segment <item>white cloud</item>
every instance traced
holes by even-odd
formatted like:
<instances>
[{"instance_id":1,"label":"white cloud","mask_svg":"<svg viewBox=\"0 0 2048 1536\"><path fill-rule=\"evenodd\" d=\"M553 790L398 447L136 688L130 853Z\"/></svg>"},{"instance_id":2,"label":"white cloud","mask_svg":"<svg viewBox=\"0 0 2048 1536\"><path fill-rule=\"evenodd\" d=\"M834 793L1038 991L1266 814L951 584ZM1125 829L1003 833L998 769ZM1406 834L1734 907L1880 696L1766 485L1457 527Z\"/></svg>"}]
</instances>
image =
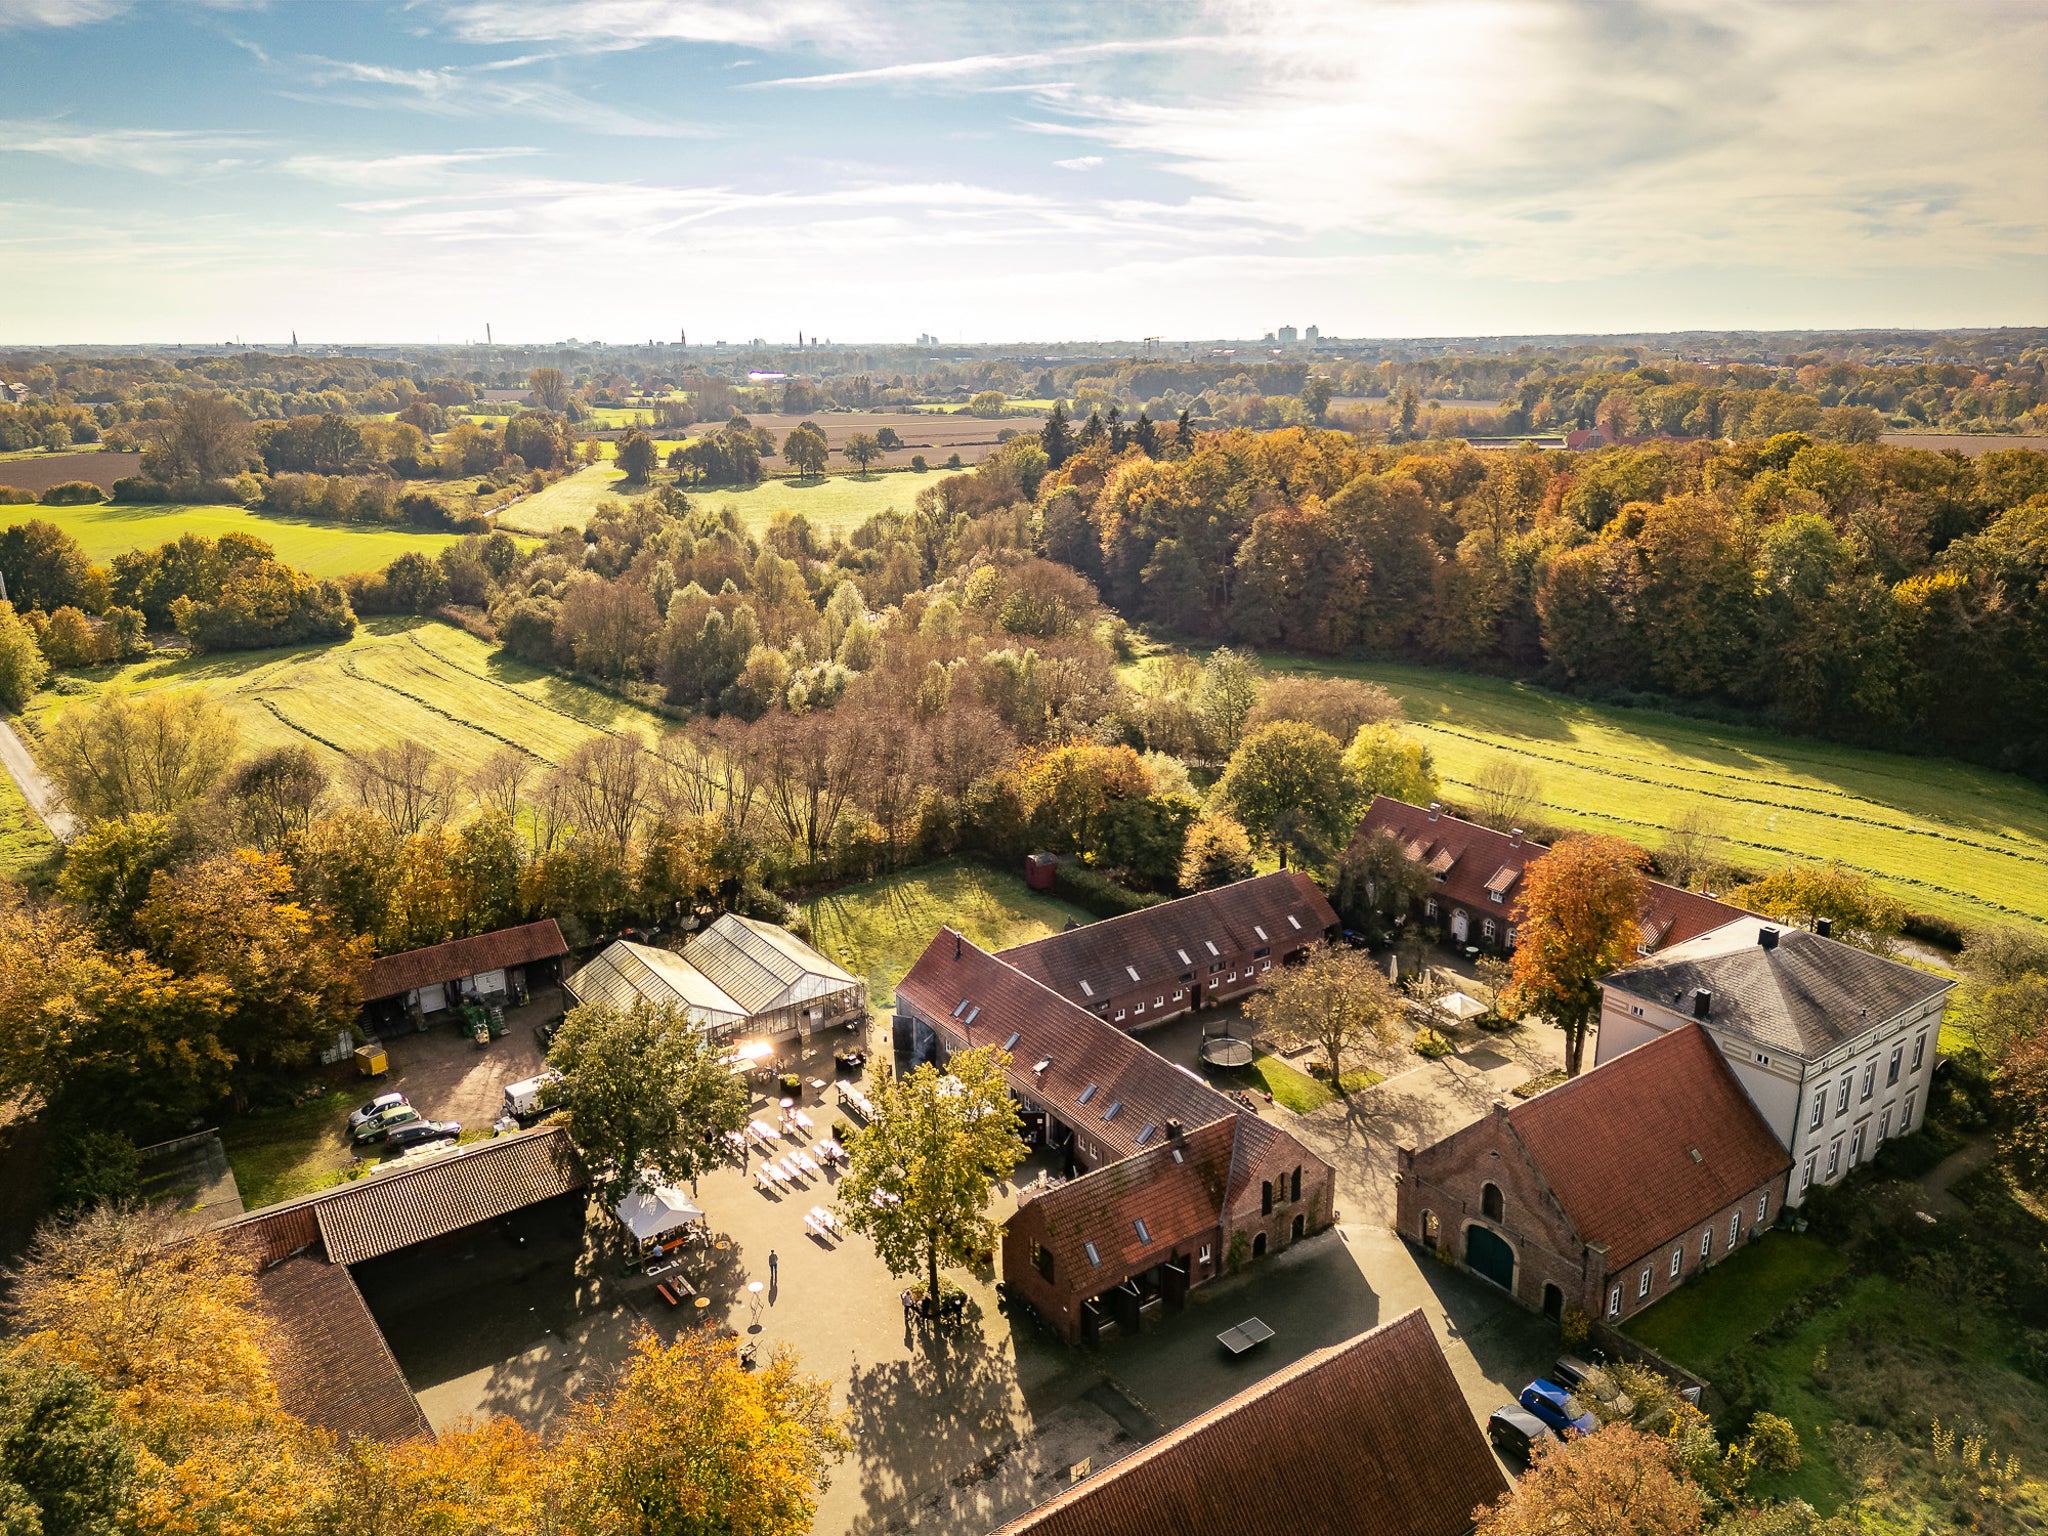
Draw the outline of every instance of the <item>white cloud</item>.
<instances>
[{"instance_id":1,"label":"white cloud","mask_svg":"<svg viewBox=\"0 0 2048 1536\"><path fill-rule=\"evenodd\" d=\"M134 0L0 0L0 29L36 27L67 27L87 25L103 21L127 9Z\"/></svg>"},{"instance_id":2,"label":"white cloud","mask_svg":"<svg viewBox=\"0 0 2048 1536\"><path fill-rule=\"evenodd\" d=\"M1229 38L1201 36L1164 36L1110 40L1028 52L972 54L968 56L897 62L866 68L778 78L754 83L750 88L843 86L883 83L954 82L1001 74L1017 74L1059 65L1122 55L1227 51L1233 46Z\"/></svg>"},{"instance_id":3,"label":"white cloud","mask_svg":"<svg viewBox=\"0 0 2048 1536\"><path fill-rule=\"evenodd\" d=\"M1056 167L1069 170L1082 171L1093 169L1104 163L1104 157L1097 155L1088 155L1057 160L1053 162Z\"/></svg>"},{"instance_id":4,"label":"white cloud","mask_svg":"<svg viewBox=\"0 0 2048 1536\"><path fill-rule=\"evenodd\" d=\"M84 165L135 170L158 175L180 175L211 167L241 166L250 163L247 157L262 147L264 141L256 135L227 132L191 132L176 130L84 128L62 122L0 121L0 151L42 155Z\"/></svg>"},{"instance_id":5,"label":"white cloud","mask_svg":"<svg viewBox=\"0 0 2048 1536\"><path fill-rule=\"evenodd\" d=\"M615 137L685 138L718 136L723 130L674 120L657 112L640 112L593 100L547 81L511 78L511 73L547 59L532 55L472 65L414 68L314 57L300 61L316 83L326 88L317 97L294 91L283 92L290 97L380 110L395 106L443 117L523 117ZM333 90L332 86L356 87L359 94Z\"/></svg>"},{"instance_id":6,"label":"white cloud","mask_svg":"<svg viewBox=\"0 0 2048 1536\"><path fill-rule=\"evenodd\" d=\"M658 42L690 42L772 47L802 40L844 39L843 29L855 20L855 7L841 0L461 0L447 8L447 21L456 34L472 42L493 43L547 41L603 48L630 48Z\"/></svg>"}]
</instances>

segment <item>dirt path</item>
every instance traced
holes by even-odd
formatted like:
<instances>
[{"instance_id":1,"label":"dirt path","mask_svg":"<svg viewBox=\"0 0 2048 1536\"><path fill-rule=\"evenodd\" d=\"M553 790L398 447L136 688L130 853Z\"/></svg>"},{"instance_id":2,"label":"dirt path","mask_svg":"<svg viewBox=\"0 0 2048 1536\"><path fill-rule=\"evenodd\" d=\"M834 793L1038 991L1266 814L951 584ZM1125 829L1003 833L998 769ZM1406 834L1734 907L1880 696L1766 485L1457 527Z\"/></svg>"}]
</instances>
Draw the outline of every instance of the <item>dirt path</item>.
<instances>
[{"instance_id":1,"label":"dirt path","mask_svg":"<svg viewBox=\"0 0 2048 1536\"><path fill-rule=\"evenodd\" d=\"M68 843L82 828L82 823L66 806L60 791L35 761L10 723L0 718L0 763L14 780L31 807L59 841Z\"/></svg>"},{"instance_id":2,"label":"dirt path","mask_svg":"<svg viewBox=\"0 0 2048 1536\"><path fill-rule=\"evenodd\" d=\"M1987 1165L1995 1154L1996 1146L1993 1136L1986 1134L1944 1159L1920 1181L1932 1211L1943 1216L1956 1210L1957 1201L1951 1192L1954 1185Z\"/></svg>"}]
</instances>

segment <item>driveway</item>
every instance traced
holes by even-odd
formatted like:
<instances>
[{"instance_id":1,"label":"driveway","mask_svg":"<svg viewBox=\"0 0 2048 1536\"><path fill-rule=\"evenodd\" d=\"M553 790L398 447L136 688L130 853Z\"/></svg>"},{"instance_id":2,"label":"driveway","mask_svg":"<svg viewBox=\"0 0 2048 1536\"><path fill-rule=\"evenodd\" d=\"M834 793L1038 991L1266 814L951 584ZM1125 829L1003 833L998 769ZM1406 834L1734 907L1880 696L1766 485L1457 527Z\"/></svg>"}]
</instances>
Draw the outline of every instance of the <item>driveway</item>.
<instances>
[{"instance_id":1,"label":"driveway","mask_svg":"<svg viewBox=\"0 0 2048 1536\"><path fill-rule=\"evenodd\" d=\"M536 990L528 1004L506 1010L506 1033L483 1048L457 1029L452 1012L431 1015L425 1033L389 1028L383 1036L390 1070L374 1084L377 1092L403 1092L425 1118L459 1121L467 1130L486 1130L502 1113L504 1086L537 1075L546 1063L535 1028L562 1012L562 996L559 986Z\"/></svg>"}]
</instances>

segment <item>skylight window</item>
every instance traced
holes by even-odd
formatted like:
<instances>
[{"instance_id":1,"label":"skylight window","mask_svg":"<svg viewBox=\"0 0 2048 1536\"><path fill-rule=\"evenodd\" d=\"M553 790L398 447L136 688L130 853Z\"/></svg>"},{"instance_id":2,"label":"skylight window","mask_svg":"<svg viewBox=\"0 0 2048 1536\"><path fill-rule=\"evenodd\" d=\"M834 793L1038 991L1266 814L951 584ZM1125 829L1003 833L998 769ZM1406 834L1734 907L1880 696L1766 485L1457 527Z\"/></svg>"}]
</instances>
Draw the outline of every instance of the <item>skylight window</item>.
<instances>
[{"instance_id":1,"label":"skylight window","mask_svg":"<svg viewBox=\"0 0 2048 1536\"><path fill-rule=\"evenodd\" d=\"M1220 956L1220 951L1213 941L1204 941L1206 949L1211 956Z\"/></svg>"},{"instance_id":2,"label":"skylight window","mask_svg":"<svg viewBox=\"0 0 2048 1536\"><path fill-rule=\"evenodd\" d=\"M1178 1164L1184 1162L1184 1158L1181 1150L1177 1147L1172 1150L1171 1155L1173 1161Z\"/></svg>"},{"instance_id":3,"label":"skylight window","mask_svg":"<svg viewBox=\"0 0 2048 1536\"><path fill-rule=\"evenodd\" d=\"M1141 979L1139 973L1135 967L1127 964L1125 968L1131 980L1135 982Z\"/></svg>"},{"instance_id":4,"label":"skylight window","mask_svg":"<svg viewBox=\"0 0 2048 1536\"><path fill-rule=\"evenodd\" d=\"M1135 1139L1139 1145L1145 1144L1156 1131L1156 1124L1147 1124Z\"/></svg>"},{"instance_id":5,"label":"skylight window","mask_svg":"<svg viewBox=\"0 0 2048 1536\"><path fill-rule=\"evenodd\" d=\"M1085 1105L1090 1101L1097 1091L1098 1084L1090 1083L1079 1095L1078 1102Z\"/></svg>"},{"instance_id":6,"label":"skylight window","mask_svg":"<svg viewBox=\"0 0 2048 1536\"><path fill-rule=\"evenodd\" d=\"M970 999L963 997L952 1012L952 1016L956 1019L960 1018L969 1005Z\"/></svg>"},{"instance_id":7,"label":"skylight window","mask_svg":"<svg viewBox=\"0 0 2048 1536\"><path fill-rule=\"evenodd\" d=\"M975 1006L966 1016L962 1023L967 1026L971 1026L982 1010L979 1006Z\"/></svg>"},{"instance_id":8,"label":"skylight window","mask_svg":"<svg viewBox=\"0 0 2048 1536\"><path fill-rule=\"evenodd\" d=\"M1108 1122L1114 1119L1121 1110L1121 1101L1112 1101L1102 1116L1103 1122Z\"/></svg>"},{"instance_id":9,"label":"skylight window","mask_svg":"<svg viewBox=\"0 0 2048 1536\"><path fill-rule=\"evenodd\" d=\"M1181 948L1176 951L1179 958L1183 964L1191 965L1193 962L1185 949Z\"/></svg>"},{"instance_id":10,"label":"skylight window","mask_svg":"<svg viewBox=\"0 0 2048 1536\"><path fill-rule=\"evenodd\" d=\"M1269 936L1261 925L1253 925L1253 931L1260 941L1265 942L1269 942Z\"/></svg>"},{"instance_id":11,"label":"skylight window","mask_svg":"<svg viewBox=\"0 0 2048 1536\"><path fill-rule=\"evenodd\" d=\"M1094 993L1092 986L1088 981L1084 979L1080 983L1081 988L1086 996L1093 997Z\"/></svg>"},{"instance_id":12,"label":"skylight window","mask_svg":"<svg viewBox=\"0 0 2048 1536\"><path fill-rule=\"evenodd\" d=\"M1084 1251L1091 1265L1099 1266L1101 1262L1099 1254L1094 1242L1084 1242Z\"/></svg>"},{"instance_id":13,"label":"skylight window","mask_svg":"<svg viewBox=\"0 0 2048 1536\"><path fill-rule=\"evenodd\" d=\"M1003 1050L1008 1051L1014 1048L1020 1038L1021 1032L1017 1032L1013 1031L1004 1043Z\"/></svg>"},{"instance_id":14,"label":"skylight window","mask_svg":"<svg viewBox=\"0 0 2048 1536\"><path fill-rule=\"evenodd\" d=\"M1134 1227L1141 1243L1148 1244L1152 1242L1151 1236L1144 1220L1140 1218L1134 1220Z\"/></svg>"},{"instance_id":15,"label":"skylight window","mask_svg":"<svg viewBox=\"0 0 2048 1536\"><path fill-rule=\"evenodd\" d=\"M1300 921L1294 915L1288 914L1288 921L1293 928L1298 931L1303 927Z\"/></svg>"}]
</instances>

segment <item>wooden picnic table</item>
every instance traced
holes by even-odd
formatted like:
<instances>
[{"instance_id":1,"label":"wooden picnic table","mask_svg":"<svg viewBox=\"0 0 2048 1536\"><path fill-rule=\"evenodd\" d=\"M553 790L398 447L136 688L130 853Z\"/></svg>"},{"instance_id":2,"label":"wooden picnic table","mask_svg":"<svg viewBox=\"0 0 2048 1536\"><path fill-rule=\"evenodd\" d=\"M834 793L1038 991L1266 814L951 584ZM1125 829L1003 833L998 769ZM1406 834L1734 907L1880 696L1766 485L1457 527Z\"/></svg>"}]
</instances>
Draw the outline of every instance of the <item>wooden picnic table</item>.
<instances>
[{"instance_id":1,"label":"wooden picnic table","mask_svg":"<svg viewBox=\"0 0 2048 1536\"><path fill-rule=\"evenodd\" d=\"M1234 1356L1239 1356L1275 1337L1274 1330L1257 1317L1253 1317L1219 1333L1216 1338Z\"/></svg>"}]
</instances>

